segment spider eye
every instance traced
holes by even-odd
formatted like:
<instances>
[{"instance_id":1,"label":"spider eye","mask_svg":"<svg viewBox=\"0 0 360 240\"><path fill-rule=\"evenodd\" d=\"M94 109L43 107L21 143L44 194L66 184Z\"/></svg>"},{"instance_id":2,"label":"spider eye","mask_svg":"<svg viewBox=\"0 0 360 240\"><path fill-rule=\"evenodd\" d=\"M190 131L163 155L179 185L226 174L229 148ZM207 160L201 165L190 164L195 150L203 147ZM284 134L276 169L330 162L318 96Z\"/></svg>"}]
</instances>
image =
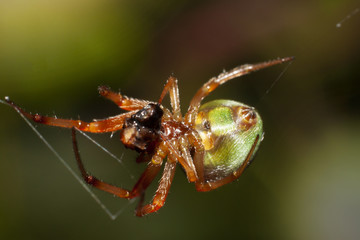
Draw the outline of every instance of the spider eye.
<instances>
[{"instance_id":1,"label":"spider eye","mask_svg":"<svg viewBox=\"0 0 360 240\"><path fill-rule=\"evenodd\" d=\"M204 164L204 176L207 181L218 180L227 177L239 168L247 158L258 136L263 136L262 120L255 109L244 104L238 102L227 100L216 100L205 104L201 107L197 116L195 129L198 131L205 149ZM255 150L250 158L252 158L259 145L260 141L258 141L255 147ZM205 127L210 125L211 128Z\"/></svg>"}]
</instances>

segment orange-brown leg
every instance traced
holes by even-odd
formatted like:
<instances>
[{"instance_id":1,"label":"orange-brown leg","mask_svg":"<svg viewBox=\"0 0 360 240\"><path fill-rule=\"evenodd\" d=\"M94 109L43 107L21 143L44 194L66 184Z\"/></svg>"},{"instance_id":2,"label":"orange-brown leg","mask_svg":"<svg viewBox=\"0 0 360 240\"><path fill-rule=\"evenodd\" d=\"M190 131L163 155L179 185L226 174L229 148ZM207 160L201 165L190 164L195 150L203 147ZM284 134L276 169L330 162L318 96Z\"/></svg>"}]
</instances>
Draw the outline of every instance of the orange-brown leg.
<instances>
[{"instance_id":1,"label":"orange-brown leg","mask_svg":"<svg viewBox=\"0 0 360 240\"><path fill-rule=\"evenodd\" d=\"M171 106L173 111L173 116L175 119L179 119L181 118L181 114L180 103L178 85L176 77L170 76L167 81L161 94L158 102L161 104L164 98L169 91L169 93Z\"/></svg>"},{"instance_id":2,"label":"orange-brown leg","mask_svg":"<svg viewBox=\"0 0 360 240\"><path fill-rule=\"evenodd\" d=\"M256 64L246 64L235 68L227 72L221 73L219 76L212 78L201 87L196 93L192 99L189 106L188 111L185 117L186 122L192 125L194 124L196 115L200 106L202 100L219 86L230 80L264 68L272 66L286 62L291 61L295 58L291 57L287 57L285 58L280 58L270 61L260 63Z\"/></svg>"},{"instance_id":3,"label":"orange-brown leg","mask_svg":"<svg viewBox=\"0 0 360 240\"><path fill-rule=\"evenodd\" d=\"M194 130L188 134L188 140L193 148L194 146L194 151L195 153L193 157L193 161L197 174L198 177L197 182L204 182L204 169L203 164L205 153L204 147L202 143L202 141L198 133Z\"/></svg>"},{"instance_id":4,"label":"orange-brown leg","mask_svg":"<svg viewBox=\"0 0 360 240\"><path fill-rule=\"evenodd\" d=\"M195 167L189 163L187 159L184 158L184 157L178 149L179 149L179 146L178 141L172 142L174 143L171 142L163 136L161 135L164 145L165 143L167 147L177 161L181 164L187 175L188 181L191 182L195 182L198 178L196 172Z\"/></svg>"},{"instance_id":5,"label":"orange-brown leg","mask_svg":"<svg viewBox=\"0 0 360 240\"><path fill-rule=\"evenodd\" d=\"M232 174L222 179L215 181L197 181L195 184L197 191L201 191L203 192L212 190L229 183L233 181L239 177L245 169L249 163L253 154L258 141L259 141L259 135L258 135L255 140L254 144L253 144L251 149L247 156L247 157L243 164Z\"/></svg>"},{"instance_id":6,"label":"orange-brown leg","mask_svg":"<svg viewBox=\"0 0 360 240\"><path fill-rule=\"evenodd\" d=\"M121 108L128 111L139 110L143 108L150 103L149 101L132 98L130 98L119 93L114 92L110 90L111 89L105 86L99 86L98 88L99 94L108 99L112 101L116 104Z\"/></svg>"},{"instance_id":7,"label":"orange-brown leg","mask_svg":"<svg viewBox=\"0 0 360 240\"><path fill-rule=\"evenodd\" d=\"M121 198L125 198L130 199L138 196L143 193L154 179L157 174L161 168L162 161L158 161L163 159L166 155L166 151L163 149L159 150L155 153L153 158L157 158L156 162L159 162L154 164L154 161L150 161L147 167L131 191L118 187L102 181L93 176L88 174L81 160L76 139L76 132L75 128L72 128L72 135L73 147L77 163L82 176L86 183L95 187L101 190L115 195Z\"/></svg>"},{"instance_id":8,"label":"orange-brown leg","mask_svg":"<svg viewBox=\"0 0 360 240\"><path fill-rule=\"evenodd\" d=\"M31 114L25 111L10 100L6 97L5 101L11 105L14 108L28 118L38 123L47 125L60 127L67 128L72 128L74 127L82 131L97 133L110 132L116 131L121 129L126 119L136 112L134 111L125 113L112 117L102 120L95 121L91 122L86 122L79 120L59 119L61 118L42 116L38 114Z\"/></svg>"},{"instance_id":9,"label":"orange-brown leg","mask_svg":"<svg viewBox=\"0 0 360 240\"><path fill-rule=\"evenodd\" d=\"M143 216L150 213L155 212L161 208L164 204L167 196L175 173L176 165L176 161L170 161L168 160L165 164L164 170L158 187L154 197L151 203L144 206L142 206L142 204L143 196L140 203L136 211L136 216Z\"/></svg>"},{"instance_id":10,"label":"orange-brown leg","mask_svg":"<svg viewBox=\"0 0 360 240\"><path fill-rule=\"evenodd\" d=\"M179 144L179 148L182 156L186 163L185 167L184 164L185 163L180 162L187 175L190 182L196 181L198 180L198 176L196 170L193 159L191 156L191 154L189 148L190 145L188 139L187 139L184 137L180 137L179 141L178 139Z\"/></svg>"}]
</instances>

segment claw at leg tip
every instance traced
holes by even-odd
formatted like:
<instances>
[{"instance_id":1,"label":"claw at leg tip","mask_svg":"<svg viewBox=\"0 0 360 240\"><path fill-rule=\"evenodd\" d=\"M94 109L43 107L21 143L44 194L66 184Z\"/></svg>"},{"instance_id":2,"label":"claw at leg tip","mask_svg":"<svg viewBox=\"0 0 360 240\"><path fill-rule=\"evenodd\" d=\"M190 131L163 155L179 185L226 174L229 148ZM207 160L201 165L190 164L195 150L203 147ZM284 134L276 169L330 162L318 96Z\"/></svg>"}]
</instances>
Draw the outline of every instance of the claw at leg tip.
<instances>
[{"instance_id":1,"label":"claw at leg tip","mask_svg":"<svg viewBox=\"0 0 360 240\"><path fill-rule=\"evenodd\" d=\"M283 63L284 62L293 61L295 58L295 56L290 56L292 57L285 57L281 59Z\"/></svg>"}]
</instances>

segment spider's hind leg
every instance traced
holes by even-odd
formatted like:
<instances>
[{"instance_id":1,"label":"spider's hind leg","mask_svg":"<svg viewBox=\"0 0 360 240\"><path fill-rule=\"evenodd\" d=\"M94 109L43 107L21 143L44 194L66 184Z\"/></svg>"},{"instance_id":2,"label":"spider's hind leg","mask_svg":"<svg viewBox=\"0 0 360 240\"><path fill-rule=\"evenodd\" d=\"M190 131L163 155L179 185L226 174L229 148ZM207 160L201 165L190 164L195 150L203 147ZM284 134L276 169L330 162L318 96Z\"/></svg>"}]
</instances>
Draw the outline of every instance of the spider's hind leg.
<instances>
[{"instance_id":1,"label":"spider's hind leg","mask_svg":"<svg viewBox=\"0 0 360 240\"><path fill-rule=\"evenodd\" d=\"M176 165L176 161L172 161L168 160L165 165L161 179L158 187L154 197L151 203L144 206L142 206L143 200L144 200L144 196L142 195L138 206L136 210L136 216L143 216L150 213L155 212L161 208L164 204L167 196L175 173Z\"/></svg>"}]
</instances>

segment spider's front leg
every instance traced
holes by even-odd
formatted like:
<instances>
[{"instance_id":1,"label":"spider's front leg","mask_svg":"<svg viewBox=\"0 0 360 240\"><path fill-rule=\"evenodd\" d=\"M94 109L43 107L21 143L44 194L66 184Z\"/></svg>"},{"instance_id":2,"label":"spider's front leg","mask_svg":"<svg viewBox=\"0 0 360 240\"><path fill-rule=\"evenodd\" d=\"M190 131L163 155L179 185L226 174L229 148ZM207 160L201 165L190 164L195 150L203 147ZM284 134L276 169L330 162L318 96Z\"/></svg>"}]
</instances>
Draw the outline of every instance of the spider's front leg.
<instances>
[{"instance_id":1,"label":"spider's front leg","mask_svg":"<svg viewBox=\"0 0 360 240\"><path fill-rule=\"evenodd\" d=\"M170 76L167 81L161 94L158 103L161 104L163 100L163 99L167 93L169 93L171 106L173 111L173 116L175 119L179 119L181 118L181 114L180 103L178 85L176 77Z\"/></svg>"},{"instance_id":2,"label":"spider's front leg","mask_svg":"<svg viewBox=\"0 0 360 240\"><path fill-rule=\"evenodd\" d=\"M128 111L139 110L143 108L151 102L149 101L132 98L125 96L120 93L118 93L111 91L109 87L105 86L99 86L98 88L99 94L113 102L119 106L120 108Z\"/></svg>"},{"instance_id":3,"label":"spider's front leg","mask_svg":"<svg viewBox=\"0 0 360 240\"><path fill-rule=\"evenodd\" d=\"M245 64L235 68L227 72L223 72L218 76L212 78L201 87L196 93L192 99L189 106L188 111L185 117L185 121L191 125L193 125L195 121L196 115L200 107L201 101L213 91L218 87L228 81L233 79L250 73L256 71L272 66L294 60L294 57L286 57L284 58L280 58L273 60L265 62L254 64Z\"/></svg>"},{"instance_id":4,"label":"spider's front leg","mask_svg":"<svg viewBox=\"0 0 360 240\"><path fill-rule=\"evenodd\" d=\"M27 112L18 106L7 97L6 96L5 101L17 111L22 114L29 119L41 124L60 127L67 128L72 128L74 127L82 131L90 132L94 133L113 132L121 129L126 119L128 119L131 115L135 113L135 111L125 113L112 117L102 120L95 121L91 122L86 122L79 120L74 120L64 119L53 117L44 116L37 114L32 114Z\"/></svg>"}]
</instances>

